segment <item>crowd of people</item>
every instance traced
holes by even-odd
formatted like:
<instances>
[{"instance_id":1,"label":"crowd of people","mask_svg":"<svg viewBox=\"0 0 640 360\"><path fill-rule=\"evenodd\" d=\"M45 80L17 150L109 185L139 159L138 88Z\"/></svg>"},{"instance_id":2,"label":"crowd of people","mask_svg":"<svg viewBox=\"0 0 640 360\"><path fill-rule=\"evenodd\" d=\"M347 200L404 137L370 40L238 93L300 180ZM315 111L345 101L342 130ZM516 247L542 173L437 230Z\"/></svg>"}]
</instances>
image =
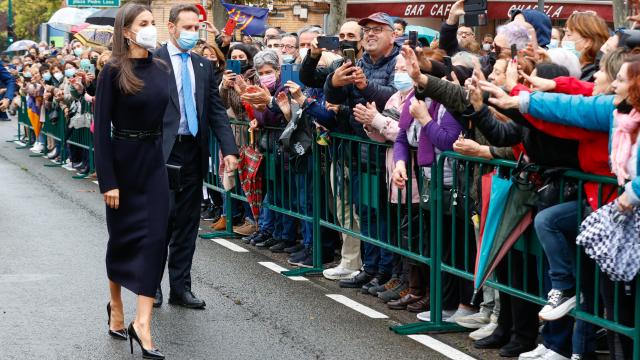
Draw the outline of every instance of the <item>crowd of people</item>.
<instances>
[{"instance_id":1,"label":"crowd of people","mask_svg":"<svg viewBox=\"0 0 640 360\"><path fill-rule=\"evenodd\" d=\"M232 125L238 146L244 146L246 129L264 134L256 140L260 149L292 177L277 170L263 197L263 204L286 208L292 204L304 215L311 216L314 206L324 206L333 198L348 199L356 216L340 217L341 226L388 244L386 226L399 226L401 238L408 226L386 223L381 203L420 205L417 178L427 177L443 151L486 159L525 160L544 169L574 169L598 175L615 176L622 189L585 182L586 205L574 198L555 198L537 206L533 229L545 253L545 268L540 279L532 261L534 281L543 283L549 300L542 306L487 287L473 303L473 284L451 276L446 287L442 319L475 330L469 334L477 349L499 349L501 356L523 359L595 359L599 328L588 322L566 316L575 306L592 313L596 302L604 304L604 317L633 327L636 290L632 282L620 287L605 274L596 272L593 261L583 261L580 294L576 290L576 242L581 224L577 214L589 214L612 202L620 213L639 212L640 182L637 177L640 94L640 33L632 29L612 31L598 14L578 11L570 16L564 28L553 27L549 16L537 10L518 10L493 34L480 34L458 22L464 13L462 0L454 3L436 41L422 38L412 47L407 41L406 22L381 13L346 21L339 29L339 50L319 49L317 38L326 34L320 26L307 26L292 34L270 27L261 40L246 35L237 43L211 26L207 29L216 36L216 44L202 42L193 50L212 62L219 92L229 117L247 125ZM91 105L95 99L96 78L111 54L107 48L90 48L75 40L60 49L43 43L5 64L16 80L17 92L10 104L0 103L5 111L15 114L22 96L39 120L66 118L68 129L91 126ZM322 273L345 288L355 288L383 300L390 309L414 312L421 321L431 320L427 266L347 234L322 230L323 263L330 264L340 252L340 262ZM288 262L294 266L313 267L313 224L263 206L256 218L247 203L231 199L232 219L225 219L223 196L209 189L200 214L216 230L225 230L228 221L248 245L289 254ZM379 207L362 202L360 163L328 161L322 170L331 174L332 182L313 189L313 156L310 142L300 148L280 145L284 128L294 120L304 137L327 144L332 133L346 134L368 141L391 144L389 149L380 148ZM24 142L32 144L31 149L85 173L89 171L87 151L26 132ZM632 358L632 340L610 331L606 341L611 359ZM300 64L299 82L283 81L283 64ZM481 188L473 185L470 196L474 214L482 214ZM445 162L444 186L452 186L454 167ZM366 146L355 148L363 162L372 161ZM411 200L395 195L408 186L415 187ZM225 61L239 60L240 74L227 69ZM320 191L322 204L313 204L313 191ZM68 146L69 159L60 159L62 146ZM483 174L475 168L472 181L477 184ZM355 63L343 55L345 50L354 51ZM501 282L506 275L499 267L494 276ZM338 201L337 212L344 212L345 201ZM600 276L599 289L593 289L595 276ZM472 220L468 218L458 222L467 227Z\"/></svg>"}]
</instances>

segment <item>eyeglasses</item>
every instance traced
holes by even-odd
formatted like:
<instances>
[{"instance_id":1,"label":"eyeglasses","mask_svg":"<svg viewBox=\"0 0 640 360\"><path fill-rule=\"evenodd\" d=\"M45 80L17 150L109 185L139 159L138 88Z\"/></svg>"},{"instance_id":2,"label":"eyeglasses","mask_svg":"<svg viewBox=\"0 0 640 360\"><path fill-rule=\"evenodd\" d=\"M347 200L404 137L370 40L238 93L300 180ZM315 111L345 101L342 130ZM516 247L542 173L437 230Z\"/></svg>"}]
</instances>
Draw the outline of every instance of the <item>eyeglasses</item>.
<instances>
[{"instance_id":1,"label":"eyeglasses","mask_svg":"<svg viewBox=\"0 0 640 360\"><path fill-rule=\"evenodd\" d=\"M292 50L297 48L296 46L290 45L282 45L281 47L286 50Z\"/></svg>"},{"instance_id":2,"label":"eyeglasses","mask_svg":"<svg viewBox=\"0 0 640 360\"><path fill-rule=\"evenodd\" d=\"M369 34L367 33L371 32L376 35L378 35L382 33L384 31L392 31L389 28L380 26L375 26L377 27L363 27L362 29L364 33L365 34Z\"/></svg>"},{"instance_id":3,"label":"eyeglasses","mask_svg":"<svg viewBox=\"0 0 640 360\"><path fill-rule=\"evenodd\" d=\"M270 48L279 48L283 46L280 44L268 44L267 47Z\"/></svg>"}]
</instances>

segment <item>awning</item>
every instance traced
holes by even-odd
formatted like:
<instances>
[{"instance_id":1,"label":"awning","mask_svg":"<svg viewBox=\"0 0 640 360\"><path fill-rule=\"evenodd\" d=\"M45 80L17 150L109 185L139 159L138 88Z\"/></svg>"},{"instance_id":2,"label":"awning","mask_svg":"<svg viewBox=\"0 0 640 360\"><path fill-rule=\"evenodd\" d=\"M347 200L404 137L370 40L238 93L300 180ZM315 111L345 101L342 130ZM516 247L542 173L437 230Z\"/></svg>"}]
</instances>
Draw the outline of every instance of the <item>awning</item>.
<instances>
[{"instance_id":1,"label":"awning","mask_svg":"<svg viewBox=\"0 0 640 360\"><path fill-rule=\"evenodd\" d=\"M349 0L347 7L347 17L362 18L379 11L385 12L394 17L411 18L446 18L454 1L414 1L388 0L379 2L367 0ZM545 1L544 11L553 19L566 19L573 13L577 11L594 11L608 22L613 22L613 9L611 1L606 0L564 1L551 1ZM488 0L488 16L490 20L508 19L509 12L514 9L537 9L537 1L496 1Z\"/></svg>"}]
</instances>

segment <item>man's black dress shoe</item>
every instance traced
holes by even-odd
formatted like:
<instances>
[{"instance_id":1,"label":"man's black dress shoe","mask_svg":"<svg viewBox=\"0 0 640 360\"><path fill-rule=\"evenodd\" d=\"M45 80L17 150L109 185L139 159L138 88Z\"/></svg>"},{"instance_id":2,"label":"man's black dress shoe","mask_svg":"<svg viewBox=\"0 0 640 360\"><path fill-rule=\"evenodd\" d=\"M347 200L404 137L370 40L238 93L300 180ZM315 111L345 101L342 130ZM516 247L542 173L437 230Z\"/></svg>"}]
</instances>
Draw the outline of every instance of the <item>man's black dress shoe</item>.
<instances>
[{"instance_id":1,"label":"man's black dress shoe","mask_svg":"<svg viewBox=\"0 0 640 360\"><path fill-rule=\"evenodd\" d=\"M509 338L503 338L495 335L491 335L487 337L474 342L474 347L478 349L496 349L500 348L504 346L509 342Z\"/></svg>"},{"instance_id":2,"label":"man's black dress shoe","mask_svg":"<svg viewBox=\"0 0 640 360\"><path fill-rule=\"evenodd\" d=\"M156 308L160 307L162 305L163 301L163 296L162 292L160 288L158 288L155 295L153 307Z\"/></svg>"},{"instance_id":3,"label":"man's black dress shoe","mask_svg":"<svg viewBox=\"0 0 640 360\"><path fill-rule=\"evenodd\" d=\"M362 271L352 279L341 280L338 285L342 288L360 288L374 279L374 275L370 274L365 271Z\"/></svg>"},{"instance_id":4,"label":"man's black dress shoe","mask_svg":"<svg viewBox=\"0 0 640 360\"><path fill-rule=\"evenodd\" d=\"M170 294L169 304L182 306L187 308L196 309L202 309L207 305L203 300L199 299L190 291L186 291L179 295L174 294Z\"/></svg>"},{"instance_id":5,"label":"man's black dress shoe","mask_svg":"<svg viewBox=\"0 0 640 360\"><path fill-rule=\"evenodd\" d=\"M502 357L517 357L521 354L533 350L536 346L533 344L526 344L514 341L510 341L509 343L504 346L500 348L499 355Z\"/></svg>"}]
</instances>

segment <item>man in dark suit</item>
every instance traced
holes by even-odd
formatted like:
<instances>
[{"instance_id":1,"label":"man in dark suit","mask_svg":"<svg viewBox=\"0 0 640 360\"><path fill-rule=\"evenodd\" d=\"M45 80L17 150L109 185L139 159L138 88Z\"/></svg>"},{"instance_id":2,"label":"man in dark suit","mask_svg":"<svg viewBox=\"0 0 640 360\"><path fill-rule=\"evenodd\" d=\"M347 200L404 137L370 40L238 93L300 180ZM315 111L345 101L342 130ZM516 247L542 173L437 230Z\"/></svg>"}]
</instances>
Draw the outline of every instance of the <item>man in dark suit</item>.
<instances>
[{"instance_id":1,"label":"man in dark suit","mask_svg":"<svg viewBox=\"0 0 640 360\"><path fill-rule=\"evenodd\" d=\"M238 149L214 78L214 71L211 63L206 59L190 51L195 45L198 39L198 11L195 6L184 4L175 6L170 10L168 27L170 40L166 45L157 50L156 56L163 60L169 65L171 76L175 81L169 81L171 99L165 113L163 129L163 149L166 163L179 167L179 177L173 177L171 168L169 177L179 178L179 184L172 182L171 201L171 211L167 237L169 242L168 265L170 284L170 292L169 303L191 308L202 308L206 305L204 301L196 297L191 290L191 268L199 225L203 178L209 167L209 131L213 131L219 143L224 159L226 171L234 171L237 166ZM156 296L155 307L162 305L162 292L159 286Z\"/></svg>"}]
</instances>

